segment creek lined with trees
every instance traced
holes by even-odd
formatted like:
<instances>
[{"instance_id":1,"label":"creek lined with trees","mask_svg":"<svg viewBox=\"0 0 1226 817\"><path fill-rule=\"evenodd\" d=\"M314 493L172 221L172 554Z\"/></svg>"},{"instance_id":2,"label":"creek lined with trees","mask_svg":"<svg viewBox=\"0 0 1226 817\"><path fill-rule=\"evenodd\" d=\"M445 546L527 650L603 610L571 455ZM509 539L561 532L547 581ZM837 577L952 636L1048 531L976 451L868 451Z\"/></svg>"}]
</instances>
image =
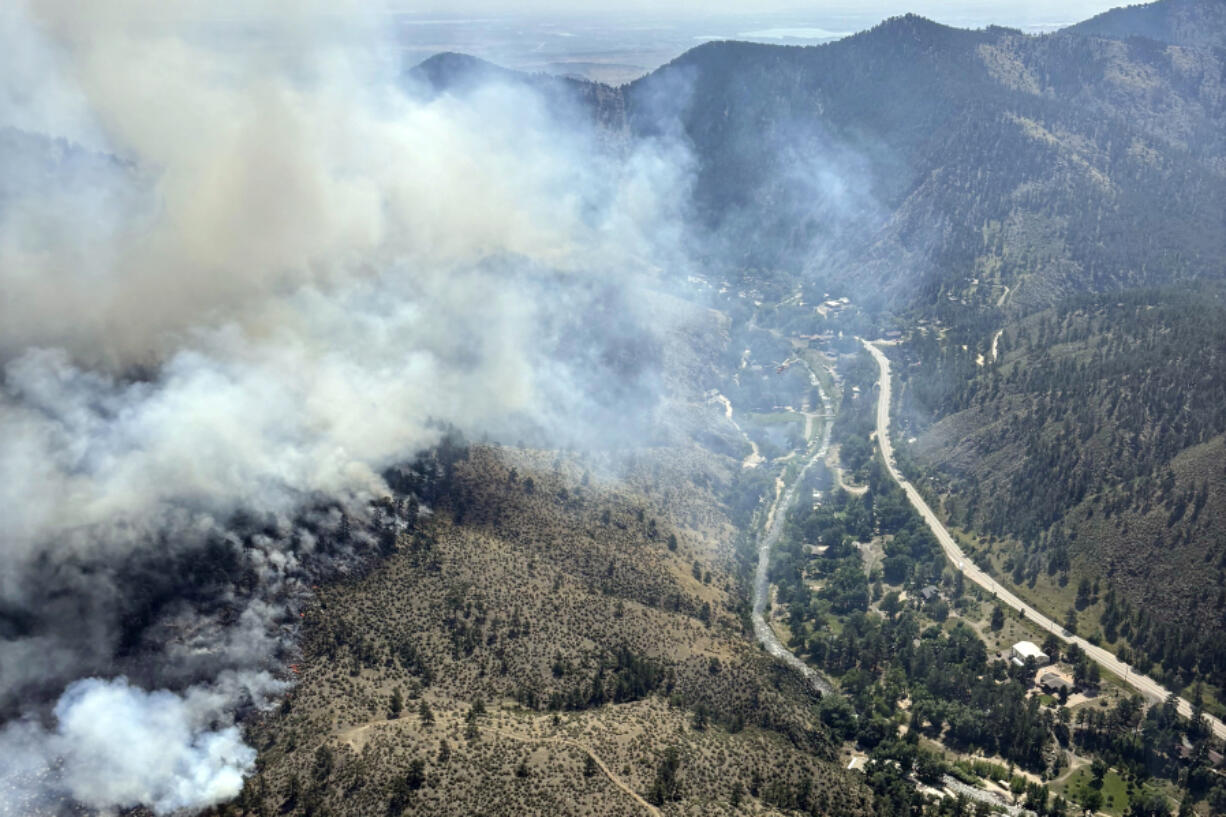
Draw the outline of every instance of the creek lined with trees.
<instances>
[{"instance_id":1,"label":"creek lined with trees","mask_svg":"<svg viewBox=\"0 0 1226 817\"><path fill-rule=\"evenodd\" d=\"M756 638L769 653L799 671L814 689L824 695L835 692L829 682L782 643L765 618L765 611L769 593L769 572L771 551L782 535L788 514L795 502L810 469L827 455L833 423L828 419L823 424L820 442L810 445L812 452L793 480L778 494L774 506L767 514L763 531L758 543L753 595L752 621ZM828 400L816 376L810 371L811 381L820 399L822 408L828 407Z\"/></svg>"}]
</instances>

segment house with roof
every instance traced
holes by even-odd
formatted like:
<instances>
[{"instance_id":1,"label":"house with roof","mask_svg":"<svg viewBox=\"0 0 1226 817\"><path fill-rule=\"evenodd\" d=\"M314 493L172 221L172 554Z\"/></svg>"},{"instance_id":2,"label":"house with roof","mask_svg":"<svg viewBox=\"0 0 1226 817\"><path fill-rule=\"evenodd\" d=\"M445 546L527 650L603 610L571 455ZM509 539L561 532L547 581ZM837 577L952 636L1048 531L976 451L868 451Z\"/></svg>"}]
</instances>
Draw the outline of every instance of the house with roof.
<instances>
[{"instance_id":1,"label":"house with roof","mask_svg":"<svg viewBox=\"0 0 1226 817\"><path fill-rule=\"evenodd\" d=\"M1072 693L1075 688L1073 681L1065 676L1054 671L1045 671L1040 674L1038 680L1038 685L1046 692L1055 694L1063 691L1066 693Z\"/></svg>"},{"instance_id":2,"label":"house with roof","mask_svg":"<svg viewBox=\"0 0 1226 817\"><path fill-rule=\"evenodd\" d=\"M1013 645L1011 649L1011 660L1018 666L1022 666L1026 663L1027 659L1033 659L1036 664L1040 666L1046 665L1050 663L1050 657L1031 641L1020 641Z\"/></svg>"}]
</instances>

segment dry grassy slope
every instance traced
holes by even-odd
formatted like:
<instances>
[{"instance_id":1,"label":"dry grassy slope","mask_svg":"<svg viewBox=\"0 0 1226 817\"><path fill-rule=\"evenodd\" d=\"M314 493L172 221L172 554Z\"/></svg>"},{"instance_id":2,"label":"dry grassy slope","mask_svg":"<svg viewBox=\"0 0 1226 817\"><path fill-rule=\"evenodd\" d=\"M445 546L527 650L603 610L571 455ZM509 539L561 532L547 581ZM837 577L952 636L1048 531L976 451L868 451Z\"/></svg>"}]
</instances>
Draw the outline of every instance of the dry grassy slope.
<instances>
[{"instance_id":1,"label":"dry grassy slope","mask_svg":"<svg viewBox=\"0 0 1226 817\"><path fill-rule=\"evenodd\" d=\"M234 811L261 801L266 812L388 815L392 785L416 758L425 762L426 784L407 798L406 814L650 814L637 797L651 790L664 751L679 750L678 799L660 806L664 814L734 814L728 798L737 781L749 791L757 774L761 781L738 813L784 813L761 802L794 800L806 784L813 813L852 815L868 811L868 793L836 765L833 744L822 730L803 687L754 645L735 612L741 599L729 571L732 532L711 491L730 476L724 464L696 450L663 449L638 456L623 479L608 485L584 479L582 465L554 460L554 455L475 449L459 469L464 522L453 524L453 508L439 508L425 537L402 538L400 551L361 580L325 588L307 619L304 658L290 707L251 730L261 750L262 770ZM659 662L668 680L646 698L559 713L557 721L543 709L550 694L589 689L599 663L621 647ZM313 770L320 745L334 752L334 769L319 780ZM486 700L487 714L476 718L476 740L466 737L468 712L476 699ZM412 643L432 677L428 686L400 649ZM406 693L404 716L389 721L388 701L397 686ZM695 730L693 708L701 703L721 725ZM591 776L582 774L588 751L604 765ZM436 722L426 727L417 710L424 700ZM301 783L297 802L288 799L291 775ZM452 751L445 763L438 758L444 739ZM522 706L531 690L540 709ZM711 606L710 626L702 621L704 603ZM666 543L673 532L679 540L675 552Z\"/></svg>"},{"instance_id":2,"label":"dry grassy slope","mask_svg":"<svg viewBox=\"0 0 1226 817\"><path fill-rule=\"evenodd\" d=\"M1175 479L1172 495L1187 495L1203 485L1209 491L1203 512L1189 525L1190 510L1179 525L1170 523L1172 511L1168 503L1142 502L1105 512L1111 494L1094 494L1068 512L1064 524L1074 535L1069 547L1071 580L1061 583L1058 576L1041 571L1037 578L1043 598L1054 599L1052 610L1057 614L1074 603L1079 577L1104 579L1135 605L1157 613L1158 620L1194 627L1220 628L1226 617L1226 478L1220 465L1226 460L1226 439L1219 437L1186 450L1169 463ZM968 468L974 458L977 441L996 433L993 422L977 420L973 411L958 419L980 427L954 441L952 421L944 420L922 436L915 450L923 456L939 451L944 457L930 459L945 468ZM1016 448L1002 447L979 460L979 467L996 473L981 481L985 485L1005 485L1012 470L1025 462ZM1103 608L1097 603L1084 611L1083 620L1094 621Z\"/></svg>"}]
</instances>

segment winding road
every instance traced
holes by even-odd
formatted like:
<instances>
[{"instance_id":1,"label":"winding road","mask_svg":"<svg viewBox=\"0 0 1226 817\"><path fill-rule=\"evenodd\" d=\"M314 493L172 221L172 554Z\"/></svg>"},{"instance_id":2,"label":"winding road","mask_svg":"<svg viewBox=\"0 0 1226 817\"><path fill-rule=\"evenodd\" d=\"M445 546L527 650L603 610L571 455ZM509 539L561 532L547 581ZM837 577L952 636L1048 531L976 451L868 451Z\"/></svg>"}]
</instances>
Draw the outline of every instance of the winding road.
<instances>
[{"instance_id":1,"label":"winding road","mask_svg":"<svg viewBox=\"0 0 1226 817\"><path fill-rule=\"evenodd\" d=\"M824 677L789 650L779 639L764 617L765 606L769 590L768 576L771 551L782 534L788 511L794 503L805 476L813 464L824 458L829 445L832 423L828 421L824 425L821 441L811 448L812 452L789 486L777 492L775 501L767 515L764 531L758 543L758 560L755 573L752 618L755 635L769 653L795 669L803 676L813 689L824 695L834 691L832 686ZM810 381L818 390L824 405L827 399L814 372L810 369Z\"/></svg>"},{"instance_id":2,"label":"winding road","mask_svg":"<svg viewBox=\"0 0 1226 817\"><path fill-rule=\"evenodd\" d=\"M1172 693L1156 681L1137 672L1108 651L1092 644L1079 636L1066 633L1061 626L1024 602L975 565L963 552L947 529L915 488L907 481L896 467L889 433L891 380L889 360L876 343L861 339L862 344L877 362L880 372L880 385L877 410L877 438L886 467L940 543L947 557L966 577L994 595L999 600L1067 643L1075 643L1091 658L1103 668L1115 674L1150 700L1163 701ZM1214 716L1204 715L1217 739L1226 738L1226 724ZM1178 698L1178 712L1186 717L1191 717L1194 708L1186 699Z\"/></svg>"}]
</instances>

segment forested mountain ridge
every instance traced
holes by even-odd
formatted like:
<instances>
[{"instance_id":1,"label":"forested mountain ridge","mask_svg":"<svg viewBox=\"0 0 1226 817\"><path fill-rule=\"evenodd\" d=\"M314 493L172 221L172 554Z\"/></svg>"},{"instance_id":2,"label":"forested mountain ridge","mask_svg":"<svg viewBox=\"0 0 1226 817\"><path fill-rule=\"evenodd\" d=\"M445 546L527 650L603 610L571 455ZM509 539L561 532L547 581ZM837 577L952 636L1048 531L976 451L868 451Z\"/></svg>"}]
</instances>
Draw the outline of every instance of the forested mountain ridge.
<instances>
[{"instance_id":1,"label":"forested mountain ridge","mask_svg":"<svg viewBox=\"0 0 1226 817\"><path fill-rule=\"evenodd\" d=\"M903 17L829 46L808 49L717 43L698 48L628 89L631 122L653 86L692 77L692 95L670 111L679 118L699 160L694 205L709 221L730 226L729 234L757 236L742 259L753 266L792 265L823 281L881 286L883 307L930 309L945 297L990 307L1010 288L1009 302L1026 308L1052 303L1069 293L1158 284L1183 276L1221 275L1226 246L1222 229L1224 152L1223 63L1221 53L1063 34L1032 38L1004 29L963 32L916 17Z\"/></svg>"},{"instance_id":2,"label":"forested mountain ridge","mask_svg":"<svg viewBox=\"0 0 1226 817\"><path fill-rule=\"evenodd\" d=\"M1038 37L1003 28L963 31L908 14L837 42L815 47L790 47L734 42L707 42L631 84L616 89L580 81L518 75L524 82L547 85L623 139L675 138L693 155L694 246L720 270L767 269L799 276L814 286L857 290L869 309L922 313L1003 303L1025 310L1046 307L1071 294L1156 285L1226 272L1226 85L1223 51L1136 38L1120 41L1071 29ZM463 87L467 72L491 70L444 54L414 69L436 87Z\"/></svg>"},{"instance_id":3,"label":"forested mountain ridge","mask_svg":"<svg viewBox=\"0 0 1226 817\"><path fill-rule=\"evenodd\" d=\"M1142 37L1161 42L1194 47L1226 48L1226 5L1198 0L1169 0L1107 11L1065 30L1080 34L1116 38Z\"/></svg>"},{"instance_id":4,"label":"forested mountain ridge","mask_svg":"<svg viewBox=\"0 0 1226 817\"><path fill-rule=\"evenodd\" d=\"M608 132L621 135L625 129L624 99L619 90L602 84L574 78L543 74L523 74L469 55L453 52L441 52L411 68L406 75L411 93L470 92L488 83L521 84L531 88L549 106L561 112L577 107Z\"/></svg>"}]
</instances>

